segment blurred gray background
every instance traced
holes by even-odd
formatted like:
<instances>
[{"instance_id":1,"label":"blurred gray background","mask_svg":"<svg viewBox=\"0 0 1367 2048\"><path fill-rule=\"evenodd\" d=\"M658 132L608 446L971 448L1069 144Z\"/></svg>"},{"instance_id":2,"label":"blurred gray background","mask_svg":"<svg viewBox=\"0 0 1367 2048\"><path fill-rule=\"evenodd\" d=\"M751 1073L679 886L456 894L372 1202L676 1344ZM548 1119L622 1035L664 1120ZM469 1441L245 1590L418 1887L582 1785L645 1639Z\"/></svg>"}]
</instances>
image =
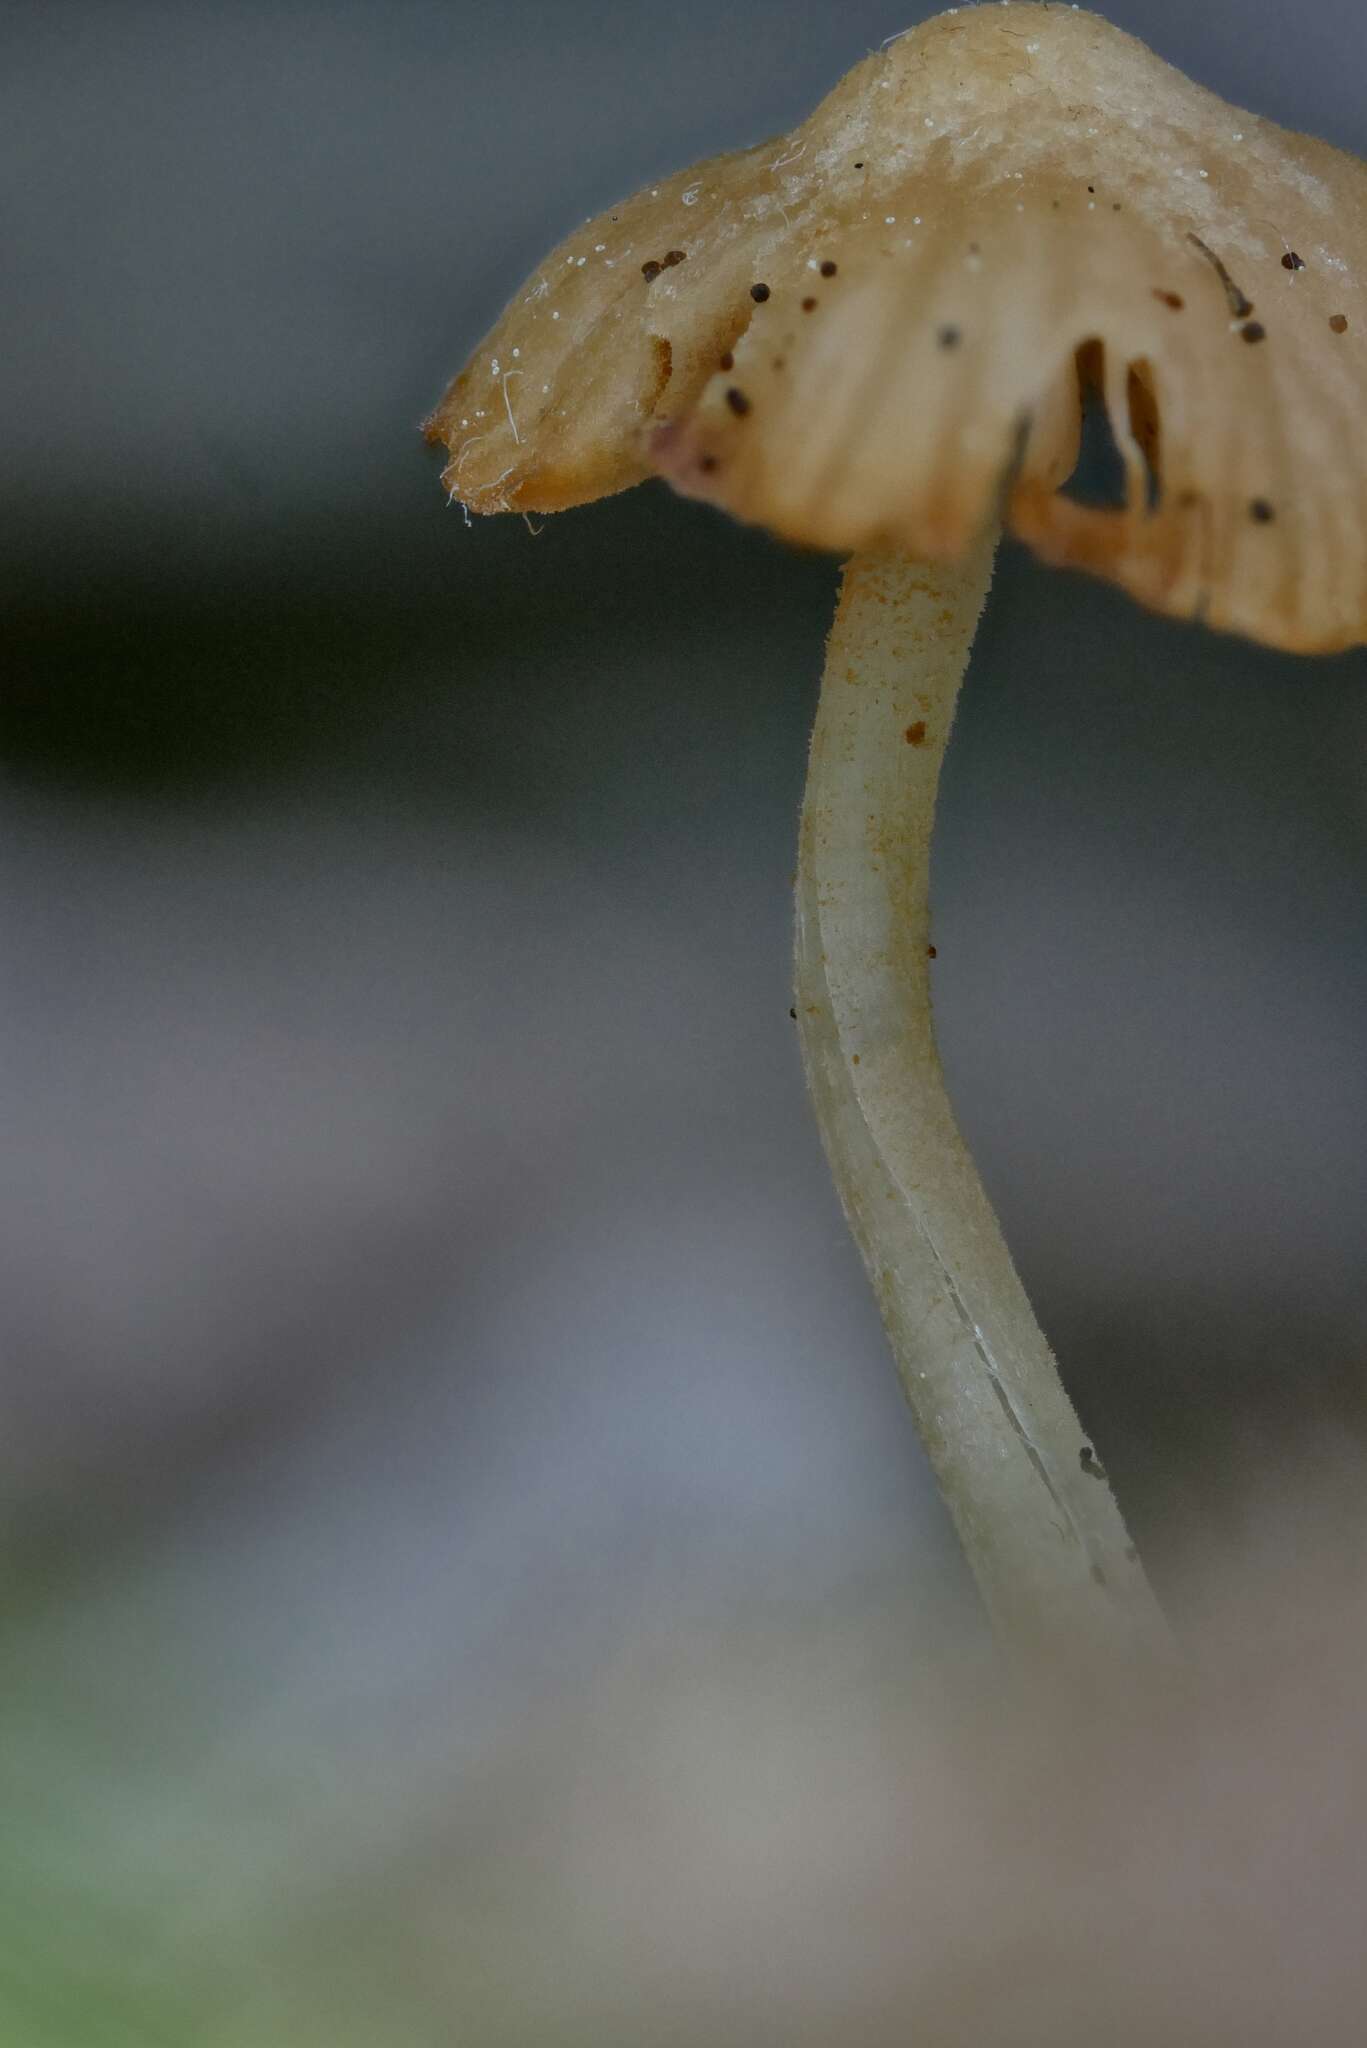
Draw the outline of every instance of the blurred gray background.
<instances>
[{"instance_id":1,"label":"blurred gray background","mask_svg":"<svg viewBox=\"0 0 1367 2048\"><path fill-rule=\"evenodd\" d=\"M0 4L0 358L6 455L0 473L1 1439L9 1699L0 1714L11 1923L0 2032L27 2042L436 2042L485 1961L472 2043L549 2037L504 2015L512 1979L553 2003L594 1941L546 1908L563 1948L539 1993L499 1953L538 1853L495 1761L511 1729L536 1726L573 1780L594 1746L567 1708L656 1643L727 1700L739 1642L798 1642L797 1671L922 1669L977 1626L807 1115L787 1003L794 821L836 565L790 554L654 487L544 524L461 521L416 430L447 378L549 244L653 173L792 125L859 56L919 15L868 0L331 4ZM1178 627L1005 551L951 749L936 854L937 1017L955 1101L1035 1303L1156 1575L1175 1600L1183 1544L1232 1540L1238 1488L1307 1432L1357 1444L1365 1417L1367 657L1298 662ZM1358 0L1114 0L1111 16L1227 97L1363 153L1367 22ZM694 1723L667 1754L688 1795Z\"/></svg>"}]
</instances>

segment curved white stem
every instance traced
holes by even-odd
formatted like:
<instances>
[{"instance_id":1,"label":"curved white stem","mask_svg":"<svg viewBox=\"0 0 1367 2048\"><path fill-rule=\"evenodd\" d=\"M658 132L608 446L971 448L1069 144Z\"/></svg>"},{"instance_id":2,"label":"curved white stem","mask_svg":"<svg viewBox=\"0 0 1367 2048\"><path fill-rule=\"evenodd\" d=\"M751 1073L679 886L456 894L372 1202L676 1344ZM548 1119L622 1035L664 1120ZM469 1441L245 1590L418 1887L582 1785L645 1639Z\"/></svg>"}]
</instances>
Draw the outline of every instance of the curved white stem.
<instances>
[{"instance_id":1,"label":"curved white stem","mask_svg":"<svg viewBox=\"0 0 1367 2048\"><path fill-rule=\"evenodd\" d=\"M1110 1661L1117 1649L1158 1647L1167 1633L1099 1462L1076 1418L953 1117L933 1039L928 970L930 848L937 782L957 695L991 574L995 534L964 564L947 568L889 555L860 557L848 564L828 649L802 819L797 902L797 1006L808 1082L842 1203L867 1265L916 1422L996 1629L1020 1648Z\"/></svg>"}]
</instances>

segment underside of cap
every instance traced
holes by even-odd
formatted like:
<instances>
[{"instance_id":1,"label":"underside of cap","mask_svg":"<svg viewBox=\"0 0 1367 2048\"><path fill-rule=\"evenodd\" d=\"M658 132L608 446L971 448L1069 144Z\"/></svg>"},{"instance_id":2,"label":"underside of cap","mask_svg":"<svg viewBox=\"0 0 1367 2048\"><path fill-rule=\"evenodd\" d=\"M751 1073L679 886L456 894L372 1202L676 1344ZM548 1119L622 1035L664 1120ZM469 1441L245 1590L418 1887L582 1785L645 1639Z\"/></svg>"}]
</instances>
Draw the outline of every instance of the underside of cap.
<instances>
[{"instance_id":1,"label":"underside of cap","mask_svg":"<svg viewBox=\"0 0 1367 2048\"><path fill-rule=\"evenodd\" d=\"M956 557L999 514L1047 560L1101 573L1150 606L1296 649L1334 649L1367 640L1367 166L1225 105L1100 19L1070 7L997 3L938 16L858 66L792 137L695 167L610 210L549 258L448 391L427 430L450 448L447 489L474 511L559 509L625 487L658 469L679 488L804 544L846 552L890 545L931 557ZM1123 503L1087 504L1061 490L1076 461L1081 396L1103 405L1125 472Z\"/></svg>"}]
</instances>

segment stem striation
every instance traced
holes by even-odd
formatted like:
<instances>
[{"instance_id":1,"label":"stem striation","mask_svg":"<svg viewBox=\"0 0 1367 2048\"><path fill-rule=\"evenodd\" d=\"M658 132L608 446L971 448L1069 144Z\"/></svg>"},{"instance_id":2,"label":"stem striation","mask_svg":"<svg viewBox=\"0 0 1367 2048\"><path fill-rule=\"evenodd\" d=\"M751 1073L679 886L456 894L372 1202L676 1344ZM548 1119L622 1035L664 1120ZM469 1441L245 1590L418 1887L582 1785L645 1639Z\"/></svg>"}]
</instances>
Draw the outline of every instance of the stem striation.
<instances>
[{"instance_id":1,"label":"stem striation","mask_svg":"<svg viewBox=\"0 0 1367 2048\"><path fill-rule=\"evenodd\" d=\"M945 566L872 553L848 563L828 649L802 815L797 896L797 1005L807 1080L842 1203L874 1285L904 1389L997 1634L1028 1658L1104 1662L1166 1646L1166 1630L1100 1464L1077 1420L952 1114L934 1041L928 971L930 850L937 785L958 692L991 576L995 533L962 564Z\"/></svg>"}]
</instances>

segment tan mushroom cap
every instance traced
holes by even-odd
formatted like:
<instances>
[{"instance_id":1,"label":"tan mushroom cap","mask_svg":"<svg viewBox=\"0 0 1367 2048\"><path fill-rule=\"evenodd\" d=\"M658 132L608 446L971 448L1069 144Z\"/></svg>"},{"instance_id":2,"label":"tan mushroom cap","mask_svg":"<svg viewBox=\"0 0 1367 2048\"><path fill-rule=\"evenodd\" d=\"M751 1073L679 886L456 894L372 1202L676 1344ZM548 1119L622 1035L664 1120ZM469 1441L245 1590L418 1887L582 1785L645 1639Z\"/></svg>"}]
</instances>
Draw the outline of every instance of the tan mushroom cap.
<instances>
[{"instance_id":1,"label":"tan mushroom cap","mask_svg":"<svg viewBox=\"0 0 1367 2048\"><path fill-rule=\"evenodd\" d=\"M679 488L800 543L843 552L890 545L937 558L958 556L996 511L1047 560L1099 572L1151 606L1295 649L1335 649L1367 640L1367 164L1226 105L1095 14L1019 1L950 10L861 62L790 137L706 162L651 187L588 224L548 258L448 390L427 431L451 450L446 486L474 512L560 510L662 472ZM1077 458L1079 378L1099 389L1128 474L1125 508L1092 508L1058 492Z\"/></svg>"}]
</instances>

